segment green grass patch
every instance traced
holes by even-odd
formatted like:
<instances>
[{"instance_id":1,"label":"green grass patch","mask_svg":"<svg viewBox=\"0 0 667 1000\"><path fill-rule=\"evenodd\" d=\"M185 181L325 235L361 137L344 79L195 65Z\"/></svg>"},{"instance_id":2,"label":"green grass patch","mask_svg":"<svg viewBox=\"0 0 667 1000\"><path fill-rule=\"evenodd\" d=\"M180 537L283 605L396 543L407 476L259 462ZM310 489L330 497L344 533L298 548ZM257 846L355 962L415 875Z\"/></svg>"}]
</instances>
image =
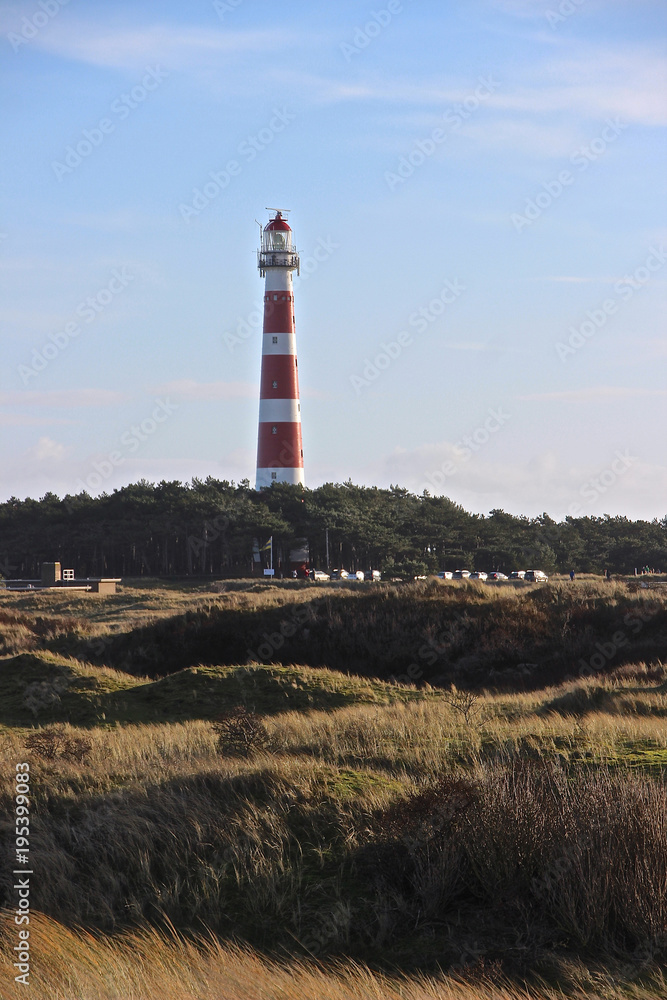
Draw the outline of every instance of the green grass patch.
<instances>
[{"instance_id":1,"label":"green grass patch","mask_svg":"<svg viewBox=\"0 0 667 1000\"><path fill-rule=\"evenodd\" d=\"M240 704L254 712L270 715L286 711L332 710L349 705L364 703L382 705L428 697L429 693L322 670L290 666L204 666L188 668L155 681L89 665L50 653L26 654L0 660L0 724L26 726L65 722L80 726L166 722L182 722L195 719L214 719L223 711Z\"/></svg>"},{"instance_id":2,"label":"green grass patch","mask_svg":"<svg viewBox=\"0 0 667 1000\"><path fill-rule=\"evenodd\" d=\"M120 691L130 689L140 683L137 678L114 671L92 667L48 652L26 653L0 660L0 722L6 725L27 726L62 721L74 725L89 726L103 720L105 701Z\"/></svg>"},{"instance_id":3,"label":"green grass patch","mask_svg":"<svg viewBox=\"0 0 667 1000\"><path fill-rule=\"evenodd\" d=\"M327 795L337 799L364 798L370 793L381 791L398 793L404 790L404 786L398 781L373 771L345 768L334 770L326 768L322 770L322 783Z\"/></svg>"}]
</instances>

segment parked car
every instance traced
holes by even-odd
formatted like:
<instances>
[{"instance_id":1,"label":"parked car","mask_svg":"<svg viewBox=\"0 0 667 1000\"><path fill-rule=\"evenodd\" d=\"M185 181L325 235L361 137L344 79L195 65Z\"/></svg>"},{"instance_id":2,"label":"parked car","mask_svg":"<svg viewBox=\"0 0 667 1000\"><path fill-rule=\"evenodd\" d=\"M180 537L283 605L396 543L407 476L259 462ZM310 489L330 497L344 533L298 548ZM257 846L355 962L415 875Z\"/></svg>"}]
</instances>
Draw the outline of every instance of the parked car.
<instances>
[{"instance_id":1,"label":"parked car","mask_svg":"<svg viewBox=\"0 0 667 1000\"><path fill-rule=\"evenodd\" d=\"M319 570L311 570L310 576L312 580L322 582L331 580L329 574Z\"/></svg>"},{"instance_id":2,"label":"parked car","mask_svg":"<svg viewBox=\"0 0 667 1000\"><path fill-rule=\"evenodd\" d=\"M466 570L454 570L452 576L453 579L465 579L470 577L470 571Z\"/></svg>"},{"instance_id":3,"label":"parked car","mask_svg":"<svg viewBox=\"0 0 667 1000\"><path fill-rule=\"evenodd\" d=\"M373 581L377 582L377 581L381 580L381 575L380 571L376 570L370 570L365 572L364 579L368 581Z\"/></svg>"},{"instance_id":4,"label":"parked car","mask_svg":"<svg viewBox=\"0 0 667 1000\"><path fill-rule=\"evenodd\" d=\"M330 577L334 580L343 580L348 578L349 574L346 570L342 569L333 569Z\"/></svg>"},{"instance_id":5,"label":"parked car","mask_svg":"<svg viewBox=\"0 0 667 1000\"><path fill-rule=\"evenodd\" d=\"M492 581L505 581L509 578L504 573L500 572L493 572L489 575L488 579Z\"/></svg>"},{"instance_id":6,"label":"parked car","mask_svg":"<svg viewBox=\"0 0 667 1000\"><path fill-rule=\"evenodd\" d=\"M359 570L354 573L349 574L349 579L355 579L359 581L364 581L365 577L364 572Z\"/></svg>"},{"instance_id":7,"label":"parked car","mask_svg":"<svg viewBox=\"0 0 667 1000\"><path fill-rule=\"evenodd\" d=\"M526 573L526 571L511 571L509 578L511 580L524 580Z\"/></svg>"},{"instance_id":8,"label":"parked car","mask_svg":"<svg viewBox=\"0 0 667 1000\"><path fill-rule=\"evenodd\" d=\"M543 571L539 570L526 570L524 578L525 580L531 582L548 582L548 577Z\"/></svg>"},{"instance_id":9,"label":"parked car","mask_svg":"<svg viewBox=\"0 0 667 1000\"><path fill-rule=\"evenodd\" d=\"M453 573L450 571L442 571L437 574L438 578L442 579L451 580L453 577Z\"/></svg>"},{"instance_id":10,"label":"parked car","mask_svg":"<svg viewBox=\"0 0 667 1000\"><path fill-rule=\"evenodd\" d=\"M484 581L488 580L488 574L482 571L476 571L469 574L469 579L476 579Z\"/></svg>"}]
</instances>

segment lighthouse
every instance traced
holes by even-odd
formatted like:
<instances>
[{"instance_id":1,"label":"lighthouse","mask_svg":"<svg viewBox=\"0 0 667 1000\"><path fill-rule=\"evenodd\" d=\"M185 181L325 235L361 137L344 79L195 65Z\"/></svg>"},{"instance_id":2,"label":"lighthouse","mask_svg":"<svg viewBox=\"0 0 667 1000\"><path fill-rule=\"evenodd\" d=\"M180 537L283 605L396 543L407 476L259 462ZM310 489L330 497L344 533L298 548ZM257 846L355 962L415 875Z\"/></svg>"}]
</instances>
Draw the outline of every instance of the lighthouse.
<instances>
[{"instance_id":1,"label":"lighthouse","mask_svg":"<svg viewBox=\"0 0 667 1000\"><path fill-rule=\"evenodd\" d=\"M304 476L300 403L294 315L293 270L299 271L299 255L292 242L292 232L281 210L267 209L276 214L262 230L258 261L259 271L265 282L256 485L257 491L276 482L304 485Z\"/></svg>"}]
</instances>

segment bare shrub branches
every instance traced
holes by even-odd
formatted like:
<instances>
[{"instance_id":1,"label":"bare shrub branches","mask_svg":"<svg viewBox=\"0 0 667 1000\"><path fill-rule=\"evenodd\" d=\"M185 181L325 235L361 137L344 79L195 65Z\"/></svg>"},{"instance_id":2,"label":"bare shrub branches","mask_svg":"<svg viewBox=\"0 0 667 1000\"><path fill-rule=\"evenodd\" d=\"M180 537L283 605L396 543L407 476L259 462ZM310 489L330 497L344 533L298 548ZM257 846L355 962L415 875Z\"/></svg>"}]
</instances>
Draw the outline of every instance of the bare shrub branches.
<instances>
[{"instance_id":1,"label":"bare shrub branches","mask_svg":"<svg viewBox=\"0 0 667 1000\"><path fill-rule=\"evenodd\" d=\"M85 763L90 754L92 747L92 742L84 738L69 736L61 729L55 727L41 730L27 737L24 743L25 748L33 753L42 760L53 761L59 759L63 759L76 763Z\"/></svg>"},{"instance_id":2,"label":"bare shrub branches","mask_svg":"<svg viewBox=\"0 0 667 1000\"><path fill-rule=\"evenodd\" d=\"M250 712L243 706L238 706L232 710L220 715L212 727L217 736L217 751L224 756L248 758L263 750L270 749L271 743L268 731L257 714Z\"/></svg>"},{"instance_id":3,"label":"bare shrub branches","mask_svg":"<svg viewBox=\"0 0 667 1000\"><path fill-rule=\"evenodd\" d=\"M449 693L445 695L445 699L455 712L462 716L466 725L471 726L477 719L480 715L483 707L479 694L471 691L459 691L455 685L451 685Z\"/></svg>"}]
</instances>

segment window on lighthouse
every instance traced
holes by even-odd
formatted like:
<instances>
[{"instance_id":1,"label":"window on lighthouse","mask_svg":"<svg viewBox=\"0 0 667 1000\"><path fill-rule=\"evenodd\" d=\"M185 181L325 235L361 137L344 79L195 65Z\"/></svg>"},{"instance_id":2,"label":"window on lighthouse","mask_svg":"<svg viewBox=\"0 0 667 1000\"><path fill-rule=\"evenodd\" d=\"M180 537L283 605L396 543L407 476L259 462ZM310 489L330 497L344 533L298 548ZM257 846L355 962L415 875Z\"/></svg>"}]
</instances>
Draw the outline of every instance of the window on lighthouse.
<instances>
[{"instance_id":1,"label":"window on lighthouse","mask_svg":"<svg viewBox=\"0 0 667 1000\"><path fill-rule=\"evenodd\" d=\"M265 230L265 249L272 250L281 250L290 249L291 245L291 233L288 231Z\"/></svg>"},{"instance_id":2,"label":"window on lighthouse","mask_svg":"<svg viewBox=\"0 0 667 1000\"><path fill-rule=\"evenodd\" d=\"M277 389L278 387L278 383L275 379L272 383L272 387L273 389Z\"/></svg>"},{"instance_id":3,"label":"window on lighthouse","mask_svg":"<svg viewBox=\"0 0 667 1000\"><path fill-rule=\"evenodd\" d=\"M274 435L277 434L277 428L276 426L272 426L272 431L270 432Z\"/></svg>"}]
</instances>

